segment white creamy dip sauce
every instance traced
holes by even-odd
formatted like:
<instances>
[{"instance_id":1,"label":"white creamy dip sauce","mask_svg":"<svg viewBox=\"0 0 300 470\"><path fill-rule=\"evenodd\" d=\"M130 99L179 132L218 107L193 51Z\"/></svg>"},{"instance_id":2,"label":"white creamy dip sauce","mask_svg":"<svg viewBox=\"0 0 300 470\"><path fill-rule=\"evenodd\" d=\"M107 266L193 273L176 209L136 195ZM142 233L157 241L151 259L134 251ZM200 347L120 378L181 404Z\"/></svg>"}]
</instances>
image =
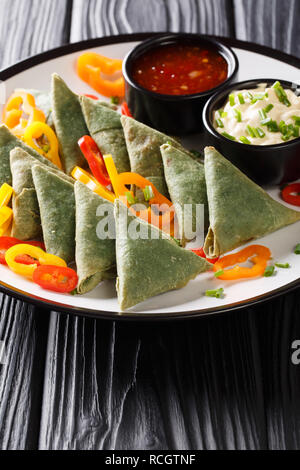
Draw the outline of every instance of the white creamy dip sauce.
<instances>
[{"instance_id":1,"label":"white creamy dip sauce","mask_svg":"<svg viewBox=\"0 0 300 470\"><path fill-rule=\"evenodd\" d=\"M214 127L220 134L227 134L235 139L232 140L254 145L272 145L282 143L285 141L294 139L298 136L300 120L300 98L292 90L286 89L284 90L291 105L289 107L280 101L274 88L265 88L268 86L262 83L256 89L246 90L239 90L232 92L230 103L229 96L224 109L214 112ZM262 124L263 118L262 114L263 110L268 110L268 105L273 105L272 109L265 113L265 119L270 119L276 122L278 126L283 122L286 126L293 125L295 134L291 130L285 131L282 127L276 131L271 132L267 124ZM253 104L253 97L263 96L263 99L259 99ZM260 135L265 134L262 138L258 136L256 132L260 132ZM295 120L295 116L299 117L299 122ZM253 137L253 130L256 135ZM244 99L245 103L241 103ZM222 128L219 124L223 124ZM248 141L245 142L245 137ZM226 135L224 137L230 138Z\"/></svg>"}]
</instances>

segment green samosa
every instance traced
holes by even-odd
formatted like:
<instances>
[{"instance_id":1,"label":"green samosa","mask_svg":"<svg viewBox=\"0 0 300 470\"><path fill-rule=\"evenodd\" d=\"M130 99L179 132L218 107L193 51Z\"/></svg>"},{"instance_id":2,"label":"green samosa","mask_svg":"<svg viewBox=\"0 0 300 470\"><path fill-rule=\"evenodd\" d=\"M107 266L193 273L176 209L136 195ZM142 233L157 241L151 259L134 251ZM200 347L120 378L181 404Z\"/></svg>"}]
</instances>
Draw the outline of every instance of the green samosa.
<instances>
[{"instance_id":1,"label":"green samosa","mask_svg":"<svg viewBox=\"0 0 300 470\"><path fill-rule=\"evenodd\" d=\"M52 80L51 97L53 118L56 134L58 138L60 146L60 151L63 167L66 173L70 174L75 166L86 166L86 161L78 145L78 140L83 136L89 134L82 111L80 103L79 96L72 92L61 78L56 74L52 74Z\"/></svg>"},{"instance_id":2,"label":"green samosa","mask_svg":"<svg viewBox=\"0 0 300 470\"><path fill-rule=\"evenodd\" d=\"M118 298L121 311L127 309L153 296L172 290L182 288L192 279L202 272L206 271L212 266L205 260L195 255L192 251L181 248L174 240L157 228L132 215L121 201L115 200L117 270L118 274L117 283Z\"/></svg>"},{"instance_id":3,"label":"green samosa","mask_svg":"<svg viewBox=\"0 0 300 470\"><path fill-rule=\"evenodd\" d=\"M290 224L300 221L300 212L292 210L272 199L261 187L257 185L212 147L206 147L205 152L205 173L209 208L210 226L204 247L205 254L210 258L215 258L240 246L247 242L264 236Z\"/></svg>"},{"instance_id":4,"label":"green samosa","mask_svg":"<svg viewBox=\"0 0 300 470\"><path fill-rule=\"evenodd\" d=\"M32 169L33 180L37 195L40 212L43 236L47 252L56 255L60 257L69 263L75 260L75 206L74 185L59 176L59 175L49 171L46 167L39 165L35 165Z\"/></svg>"},{"instance_id":5,"label":"green samosa","mask_svg":"<svg viewBox=\"0 0 300 470\"><path fill-rule=\"evenodd\" d=\"M44 163L53 168L58 168L35 150L27 145L22 141L12 134L9 130L5 125L1 125L0 128L0 186L4 183L12 184L12 176L10 166L10 151L17 147L21 148L34 157L34 158L42 163Z\"/></svg>"},{"instance_id":6,"label":"green samosa","mask_svg":"<svg viewBox=\"0 0 300 470\"><path fill-rule=\"evenodd\" d=\"M190 240L194 238L196 233L200 230L204 233L204 228L208 226L208 208L204 166L190 156L190 154L174 147L168 144L164 144L161 148L165 177L169 193L172 201L176 208L176 212L179 226L179 238L182 240Z\"/></svg>"},{"instance_id":7,"label":"green samosa","mask_svg":"<svg viewBox=\"0 0 300 470\"><path fill-rule=\"evenodd\" d=\"M121 121L123 128L132 172L135 172L149 179L156 177L157 184L162 188L166 188L165 183L164 171L162 158L160 150L161 145L169 143L176 148L184 150L180 143L176 140L131 118L126 116L122 116ZM164 195L169 196L166 192Z\"/></svg>"},{"instance_id":8,"label":"green samosa","mask_svg":"<svg viewBox=\"0 0 300 470\"><path fill-rule=\"evenodd\" d=\"M111 154L113 158L118 171L119 172L126 172L130 171L130 164L124 134L121 123L121 117L118 112L103 104L103 103L84 96L80 98L82 109L89 132L103 154Z\"/></svg>"},{"instance_id":9,"label":"green samosa","mask_svg":"<svg viewBox=\"0 0 300 470\"><path fill-rule=\"evenodd\" d=\"M116 277L115 233L114 210L113 204L94 193L85 185L76 181L74 188L75 192L76 214L76 259L77 271L79 279L77 290L79 294L87 293L97 286L102 280ZM105 225L102 228L101 221Z\"/></svg>"},{"instance_id":10,"label":"green samosa","mask_svg":"<svg viewBox=\"0 0 300 470\"><path fill-rule=\"evenodd\" d=\"M33 157L24 150L17 147L10 152L10 164L12 176L12 184L14 191L12 203L14 215L12 229L12 236L24 240L34 239L42 235L39 207L32 176L32 167L37 163L37 159ZM44 164L39 163L50 171L57 174L62 178L72 183L74 180L62 172L56 167L49 166L49 161L45 159Z\"/></svg>"}]
</instances>

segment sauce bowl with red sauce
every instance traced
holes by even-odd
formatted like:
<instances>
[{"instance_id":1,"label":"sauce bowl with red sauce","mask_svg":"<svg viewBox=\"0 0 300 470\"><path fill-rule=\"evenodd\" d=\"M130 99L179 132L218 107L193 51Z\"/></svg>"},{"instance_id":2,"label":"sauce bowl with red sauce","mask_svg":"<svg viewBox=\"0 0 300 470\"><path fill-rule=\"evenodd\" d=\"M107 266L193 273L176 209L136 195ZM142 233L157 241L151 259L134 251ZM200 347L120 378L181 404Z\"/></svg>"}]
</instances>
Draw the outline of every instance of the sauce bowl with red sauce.
<instances>
[{"instance_id":1,"label":"sauce bowl with red sauce","mask_svg":"<svg viewBox=\"0 0 300 470\"><path fill-rule=\"evenodd\" d=\"M179 34L158 35L143 42L134 48L127 56L123 62L123 73L125 80L125 99L134 118L163 132L174 135L186 135L201 132L203 128L202 115L203 108L209 98L232 82L238 71L238 60L232 49L226 46L220 41L204 36L193 34Z\"/></svg>"}]
</instances>

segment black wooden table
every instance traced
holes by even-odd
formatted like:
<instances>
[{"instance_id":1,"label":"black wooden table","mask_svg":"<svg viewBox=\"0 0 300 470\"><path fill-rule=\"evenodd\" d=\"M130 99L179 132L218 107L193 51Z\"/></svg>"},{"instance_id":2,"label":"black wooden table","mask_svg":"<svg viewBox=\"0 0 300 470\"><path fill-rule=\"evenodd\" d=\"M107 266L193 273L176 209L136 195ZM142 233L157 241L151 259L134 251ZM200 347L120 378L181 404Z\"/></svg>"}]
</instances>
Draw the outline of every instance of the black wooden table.
<instances>
[{"instance_id":1,"label":"black wooden table","mask_svg":"<svg viewBox=\"0 0 300 470\"><path fill-rule=\"evenodd\" d=\"M1 294L0 341L5 341L7 364L0 367L0 449L300 449L300 368L291 363L291 343L300 337L300 291L296 292L257 307L213 318L177 323L145 324L123 323L86 319L41 310ZM0 0L0 64L2 68L28 56L66 43L99 36L146 31L176 31L197 32L229 36L268 45L300 56L300 1L294 0L127 0Z\"/></svg>"}]
</instances>

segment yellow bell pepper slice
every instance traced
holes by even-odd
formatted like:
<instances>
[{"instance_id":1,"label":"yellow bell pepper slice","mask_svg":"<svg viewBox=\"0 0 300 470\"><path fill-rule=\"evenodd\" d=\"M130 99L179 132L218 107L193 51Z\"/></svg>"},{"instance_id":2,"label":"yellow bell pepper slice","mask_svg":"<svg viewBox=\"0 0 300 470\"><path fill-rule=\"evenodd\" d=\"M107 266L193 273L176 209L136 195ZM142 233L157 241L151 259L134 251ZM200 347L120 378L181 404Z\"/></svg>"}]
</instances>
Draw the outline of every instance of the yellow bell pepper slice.
<instances>
[{"instance_id":1,"label":"yellow bell pepper slice","mask_svg":"<svg viewBox=\"0 0 300 470\"><path fill-rule=\"evenodd\" d=\"M11 198L13 193L13 188L9 185L6 183L4 183L0 188L0 208L4 206L7 206L10 201Z\"/></svg>"},{"instance_id":2,"label":"yellow bell pepper slice","mask_svg":"<svg viewBox=\"0 0 300 470\"><path fill-rule=\"evenodd\" d=\"M62 166L58 151L59 146L57 137L51 127L44 123L40 122L35 122L26 127L24 134L24 139L25 143L34 149L53 163L59 168L62 169ZM43 136L41 135L45 135L49 143L49 149L45 150L37 145L34 139L38 139Z\"/></svg>"},{"instance_id":3,"label":"yellow bell pepper slice","mask_svg":"<svg viewBox=\"0 0 300 470\"><path fill-rule=\"evenodd\" d=\"M38 260L40 265L51 265L58 266L67 267L66 262L61 258L57 256L47 253L40 248L27 244L17 244L8 249L5 254L5 259L7 264L12 271L16 273L32 279L34 272L38 265L37 264L27 265L16 262L15 260L18 255L28 255L33 258Z\"/></svg>"},{"instance_id":4,"label":"yellow bell pepper slice","mask_svg":"<svg viewBox=\"0 0 300 470\"><path fill-rule=\"evenodd\" d=\"M86 185L94 192L96 193L105 199L113 203L116 197L113 193L103 186L89 173L80 167L76 166L72 171L71 175L75 179Z\"/></svg>"},{"instance_id":5,"label":"yellow bell pepper slice","mask_svg":"<svg viewBox=\"0 0 300 470\"><path fill-rule=\"evenodd\" d=\"M116 72L122 70L122 60L116 59L111 59L96 53L88 52L80 55L77 61L77 72L80 78L101 94L108 97L114 96L123 97L125 94L125 85L124 78L122 77L112 80L108 80L101 77L101 73L108 75L112 75Z\"/></svg>"},{"instance_id":6,"label":"yellow bell pepper slice","mask_svg":"<svg viewBox=\"0 0 300 470\"><path fill-rule=\"evenodd\" d=\"M0 208L0 236L3 236L6 232L8 230L13 218L13 212L11 208L4 206Z\"/></svg>"},{"instance_id":7,"label":"yellow bell pepper slice","mask_svg":"<svg viewBox=\"0 0 300 470\"><path fill-rule=\"evenodd\" d=\"M36 108L35 98L32 95L21 90L16 90L11 96L7 102L4 108L2 117L3 121L12 132L19 137L22 137L25 128L33 122L37 121L42 122L46 122L46 117L42 110ZM28 118L22 118L24 112L27 116L28 114Z\"/></svg>"}]
</instances>

